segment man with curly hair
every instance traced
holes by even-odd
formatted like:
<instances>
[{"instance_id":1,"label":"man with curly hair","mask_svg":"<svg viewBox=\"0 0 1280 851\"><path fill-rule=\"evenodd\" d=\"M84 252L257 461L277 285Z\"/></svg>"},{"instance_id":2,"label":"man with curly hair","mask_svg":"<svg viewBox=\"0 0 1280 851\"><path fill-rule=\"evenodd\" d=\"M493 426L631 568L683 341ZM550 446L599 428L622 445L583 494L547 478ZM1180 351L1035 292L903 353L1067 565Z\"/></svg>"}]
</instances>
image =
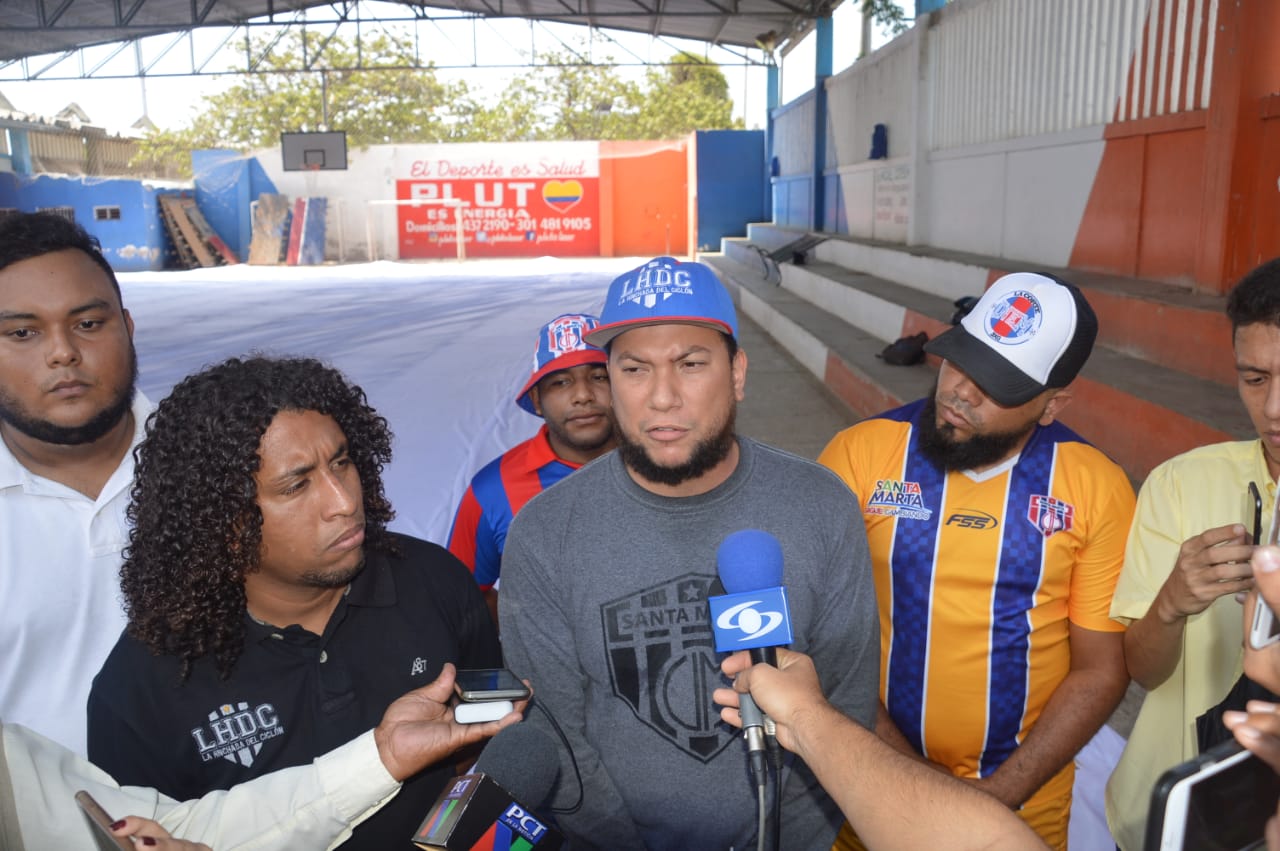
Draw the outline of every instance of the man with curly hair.
<instances>
[{"instance_id":1,"label":"man with curly hair","mask_svg":"<svg viewBox=\"0 0 1280 851\"><path fill-rule=\"evenodd\" d=\"M83 755L85 751L85 706L91 679L125 625L119 601L118 572L126 539L125 510L134 467L132 452L153 405L135 390L136 367L132 320L122 304L118 283L96 240L74 223L50 213L18 214L0 223L0 595L6 610L0 628L0 717L10 723L25 725Z\"/></svg>"},{"instance_id":2,"label":"man with curly hair","mask_svg":"<svg viewBox=\"0 0 1280 851\"><path fill-rule=\"evenodd\" d=\"M387 704L407 690L431 681L448 661L466 669L500 664L496 629L469 571L442 547L386 531L393 514L380 475L392 452L388 424L340 373L311 359L231 359L183 380L159 406L140 449L128 518L134 523L120 578L129 625L95 680L89 699L89 758L123 783L152 786L177 799L194 797L280 768L302 764L375 725ZM441 763L413 777L389 807L356 829L346 848L382 848L404 844L453 771Z\"/></svg>"}]
</instances>

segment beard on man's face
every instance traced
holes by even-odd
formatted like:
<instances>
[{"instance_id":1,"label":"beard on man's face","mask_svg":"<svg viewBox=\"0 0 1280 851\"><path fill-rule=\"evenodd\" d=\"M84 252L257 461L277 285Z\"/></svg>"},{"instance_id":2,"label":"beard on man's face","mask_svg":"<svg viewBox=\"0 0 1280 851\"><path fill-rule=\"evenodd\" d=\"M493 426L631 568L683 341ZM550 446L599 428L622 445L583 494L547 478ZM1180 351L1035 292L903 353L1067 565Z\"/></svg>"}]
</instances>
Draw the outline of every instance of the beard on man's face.
<instances>
[{"instance_id":1,"label":"beard on man's face","mask_svg":"<svg viewBox=\"0 0 1280 851\"><path fill-rule=\"evenodd\" d=\"M992 466L1004 460L1014 453L1020 442L1035 428L1036 420L1031 421L1021 428L1004 432L974 434L964 441L955 439L956 429L951 423L938 423L936 398L937 386L929 395L920 415L919 426L919 449L926 458L948 472L978 469Z\"/></svg>"},{"instance_id":2,"label":"beard on man's face","mask_svg":"<svg viewBox=\"0 0 1280 851\"><path fill-rule=\"evenodd\" d=\"M698 441L688 459L682 463L674 466L660 465L652 459L642 445L629 440L624 429L615 423L619 454L627 467L645 480L656 484L673 487L698 478L710 471L727 458L735 444L736 404L730 408L728 416L721 428L713 435Z\"/></svg>"},{"instance_id":3,"label":"beard on man's face","mask_svg":"<svg viewBox=\"0 0 1280 851\"><path fill-rule=\"evenodd\" d=\"M0 390L0 419L22 434L47 444L70 446L89 444L103 437L119 424L131 408L136 393L137 365L136 351L130 341L129 354L130 362L127 380L117 391L108 404L81 424L70 426L62 425L38 418L23 408L17 400Z\"/></svg>"}]
</instances>

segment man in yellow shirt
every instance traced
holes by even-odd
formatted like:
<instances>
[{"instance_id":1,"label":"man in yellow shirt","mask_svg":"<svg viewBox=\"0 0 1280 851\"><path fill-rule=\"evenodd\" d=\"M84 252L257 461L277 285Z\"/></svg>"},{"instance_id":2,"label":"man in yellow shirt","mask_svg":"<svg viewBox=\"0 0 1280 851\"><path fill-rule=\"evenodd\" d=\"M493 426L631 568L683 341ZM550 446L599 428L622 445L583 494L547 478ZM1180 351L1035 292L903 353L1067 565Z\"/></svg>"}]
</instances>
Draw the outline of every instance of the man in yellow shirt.
<instances>
[{"instance_id":1,"label":"man in yellow shirt","mask_svg":"<svg viewBox=\"0 0 1280 851\"><path fill-rule=\"evenodd\" d=\"M1107 819L1121 850L1141 849L1151 789L1164 770L1197 754L1196 718L1222 700L1242 673L1242 610L1233 595L1249 588L1254 506L1247 490L1254 483L1262 500L1264 517L1270 516L1280 472L1280 259L1254 269L1234 288L1228 300L1240 394L1259 439L1204 446L1173 458L1153 470L1142 488L1111 615L1130 625L1124 640L1128 671L1148 692L1123 755L1107 787Z\"/></svg>"},{"instance_id":2,"label":"man in yellow shirt","mask_svg":"<svg viewBox=\"0 0 1280 851\"><path fill-rule=\"evenodd\" d=\"M876 730L888 743L970 781L1011 807L1053 848L1066 848L1075 755L1112 712L1128 684L1122 653L1122 627L1107 616L1134 503L1126 475L1115 463L1055 419L1071 399L1069 386L1091 353L1097 327L1094 312L1076 287L1046 275L1015 272L996 281L960 324L925 347L943 360L934 395L871 418L837 435L818 459L839 474L859 498L871 549L881 622L883 704Z\"/></svg>"}]
</instances>

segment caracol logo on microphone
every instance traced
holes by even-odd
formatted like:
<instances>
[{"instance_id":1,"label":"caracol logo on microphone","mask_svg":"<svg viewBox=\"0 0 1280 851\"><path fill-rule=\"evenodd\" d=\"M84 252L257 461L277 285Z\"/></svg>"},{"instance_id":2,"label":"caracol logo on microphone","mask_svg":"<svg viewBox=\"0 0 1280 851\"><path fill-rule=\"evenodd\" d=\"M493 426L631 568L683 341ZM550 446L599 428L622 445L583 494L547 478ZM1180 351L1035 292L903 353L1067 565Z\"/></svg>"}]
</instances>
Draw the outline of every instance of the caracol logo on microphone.
<instances>
[{"instance_id":1,"label":"caracol logo on microphone","mask_svg":"<svg viewBox=\"0 0 1280 851\"><path fill-rule=\"evenodd\" d=\"M708 597L708 605L713 623L716 651L723 652L791 644L793 638L785 590L781 586L734 594Z\"/></svg>"},{"instance_id":2,"label":"caracol logo on microphone","mask_svg":"<svg viewBox=\"0 0 1280 851\"><path fill-rule=\"evenodd\" d=\"M756 607L764 601L758 599L737 604L727 609L716 618L716 628L722 630L743 632L738 641L749 641L764 636L778 628L784 620L782 613L777 611L759 611Z\"/></svg>"}]
</instances>

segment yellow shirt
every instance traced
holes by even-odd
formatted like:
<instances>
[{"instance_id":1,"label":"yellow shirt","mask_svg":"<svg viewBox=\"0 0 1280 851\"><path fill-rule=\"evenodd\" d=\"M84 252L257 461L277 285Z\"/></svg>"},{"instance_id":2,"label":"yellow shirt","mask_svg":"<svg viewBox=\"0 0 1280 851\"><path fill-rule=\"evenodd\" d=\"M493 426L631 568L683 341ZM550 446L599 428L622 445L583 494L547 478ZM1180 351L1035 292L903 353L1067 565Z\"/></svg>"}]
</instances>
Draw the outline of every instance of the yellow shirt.
<instances>
[{"instance_id":1,"label":"yellow shirt","mask_svg":"<svg viewBox=\"0 0 1280 851\"><path fill-rule=\"evenodd\" d=\"M1121 468L1064 426L1038 427L1016 460L981 474L943 472L916 451L915 426L922 405L918 402L859 423L836 436L818 459L843 478L860 500L873 561L881 619L882 655L882 697L897 726L918 751L962 777L989 777L1019 745L1070 668L1069 623L1098 632L1123 630L1108 614L1133 508L1133 491ZM1023 813L1051 844L1063 845L1074 766L1069 764L1028 800ZM1055 811L1043 821L1036 807Z\"/></svg>"},{"instance_id":2,"label":"yellow shirt","mask_svg":"<svg viewBox=\"0 0 1280 851\"><path fill-rule=\"evenodd\" d=\"M1215 601L1206 611L1186 619L1180 661L1169 678L1146 696L1131 736L1106 791L1107 821L1121 849L1136 851L1142 847L1152 787L1166 769L1198 754L1194 719L1221 701L1242 673L1242 606L1230 594ZM1167 461L1151 472L1141 491L1124 563L1110 615L1129 624L1144 616L1175 564L1182 542L1209 529L1239 522L1252 530L1253 508L1246 496L1250 480L1257 483L1264 500L1264 526L1274 504L1275 488L1259 442L1255 440L1203 446Z\"/></svg>"}]
</instances>

